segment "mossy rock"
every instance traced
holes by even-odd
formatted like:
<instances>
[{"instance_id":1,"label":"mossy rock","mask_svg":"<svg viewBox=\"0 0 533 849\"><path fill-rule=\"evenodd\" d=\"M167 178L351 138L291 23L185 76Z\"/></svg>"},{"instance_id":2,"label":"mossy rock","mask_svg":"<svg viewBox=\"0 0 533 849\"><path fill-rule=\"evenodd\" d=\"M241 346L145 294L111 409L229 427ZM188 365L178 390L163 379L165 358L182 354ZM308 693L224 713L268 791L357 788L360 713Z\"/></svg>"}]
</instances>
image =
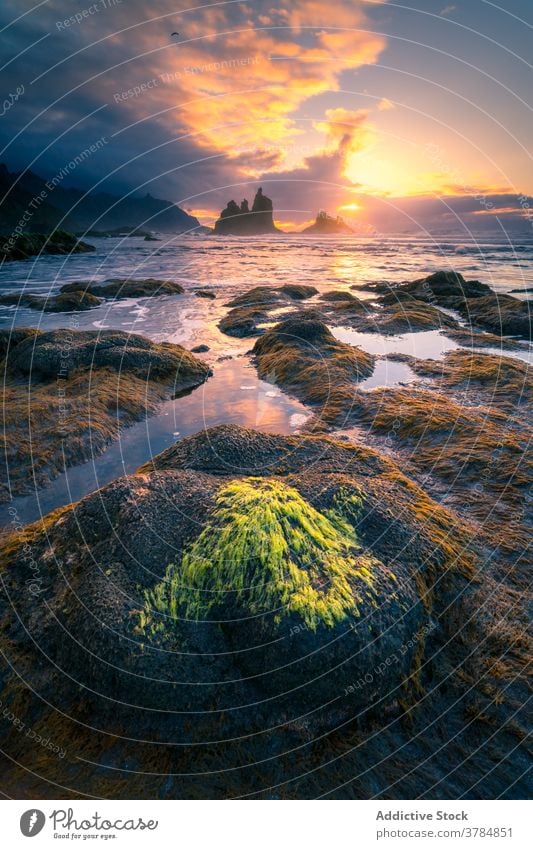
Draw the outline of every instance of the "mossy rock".
<instances>
[{"instance_id":1,"label":"mossy rock","mask_svg":"<svg viewBox=\"0 0 533 849\"><path fill-rule=\"evenodd\" d=\"M359 616L358 604L368 597L372 598L372 559L358 553L359 546L354 531L339 513L322 514L305 501L296 490L280 481L245 478L230 483L218 491L215 510L208 524L194 544L183 556L180 566L171 566L163 582L147 596L147 611L177 618L203 620L212 618L272 614L280 624L286 616L296 616L313 632L319 627L331 627L351 616Z\"/></svg>"},{"instance_id":2,"label":"mossy rock","mask_svg":"<svg viewBox=\"0 0 533 849\"><path fill-rule=\"evenodd\" d=\"M4 359L7 355L10 349L15 347L22 342L37 335L39 331L33 328L19 327L6 329L0 329L0 360Z\"/></svg>"},{"instance_id":3,"label":"mossy rock","mask_svg":"<svg viewBox=\"0 0 533 849\"><path fill-rule=\"evenodd\" d=\"M242 338L259 335L261 331L258 325L268 320L268 314L262 308L251 306L240 306L232 309L222 318L218 324L219 329L227 335L238 338Z\"/></svg>"},{"instance_id":4,"label":"mossy rock","mask_svg":"<svg viewBox=\"0 0 533 849\"><path fill-rule=\"evenodd\" d=\"M258 286L232 299L227 305L233 308L221 320L218 325L220 330L227 335L240 338L262 335L263 331L259 325L268 322L269 312L280 307L285 307L289 312L294 311L295 303L312 297L319 293L315 287L297 284L286 284L280 287L264 286Z\"/></svg>"},{"instance_id":5,"label":"mossy rock","mask_svg":"<svg viewBox=\"0 0 533 849\"><path fill-rule=\"evenodd\" d=\"M89 282L77 282L66 284L61 288L60 292L69 293L81 290L99 298L110 299L119 299L143 297L151 297L182 294L184 290L182 286L174 281L163 280L150 278L135 280L128 278L112 278L101 284Z\"/></svg>"},{"instance_id":6,"label":"mossy rock","mask_svg":"<svg viewBox=\"0 0 533 849\"><path fill-rule=\"evenodd\" d=\"M394 286L386 284L377 284L373 289L381 295L380 302L385 306L414 299L456 311L471 325L481 327L497 335L516 335L528 339L532 338L531 303L515 298L511 295L495 293L489 286L478 281L467 281L460 273L440 271L426 277Z\"/></svg>"},{"instance_id":7,"label":"mossy rock","mask_svg":"<svg viewBox=\"0 0 533 849\"><path fill-rule=\"evenodd\" d=\"M472 527L428 495L387 458L366 447L325 438L276 436L224 425L184 440L151 464L4 541L0 556L5 597L0 600L1 647L19 676L5 666L2 700L29 727L42 729L68 751L63 761L4 723L2 748L11 759L7 768L12 788L45 792L47 781L69 788L72 795L202 798L265 795L265 787L278 786L281 797L385 795L400 775L405 798L458 795L489 774L484 794L500 795L528 765L523 725L504 730L527 694L519 673L527 659L521 591L506 594L494 545L483 549ZM512 690L510 700L493 697L501 675ZM450 783L450 755L461 767ZM425 760L433 753L422 772L411 765ZM442 739L442 756L433 746ZM473 733L460 734L474 722Z\"/></svg>"},{"instance_id":8,"label":"mossy rock","mask_svg":"<svg viewBox=\"0 0 533 849\"><path fill-rule=\"evenodd\" d=\"M343 343L336 339L326 325L312 314L301 313L280 323L256 341L253 352L259 376L292 392L305 403L320 407L319 415L327 422L339 421L348 414L354 399L354 388L358 382L372 374L375 360L373 356L359 348Z\"/></svg>"},{"instance_id":9,"label":"mossy rock","mask_svg":"<svg viewBox=\"0 0 533 849\"><path fill-rule=\"evenodd\" d=\"M20 307L26 307L44 312L52 313L78 311L85 311L93 308L103 303L100 299L87 292L78 290L45 297L40 295L28 293L11 293L6 295L0 296L0 304L13 305Z\"/></svg>"},{"instance_id":10,"label":"mossy rock","mask_svg":"<svg viewBox=\"0 0 533 849\"><path fill-rule=\"evenodd\" d=\"M59 255L90 252L95 250L94 246L79 240L74 236L60 229L56 230L49 234L25 233L19 235L11 245L7 237L0 238L0 257L6 261L23 260L36 255Z\"/></svg>"},{"instance_id":11,"label":"mossy rock","mask_svg":"<svg viewBox=\"0 0 533 849\"><path fill-rule=\"evenodd\" d=\"M334 290L332 291L326 292L320 296L320 301L333 302L349 303L353 305L362 303L360 300L347 291L341 290Z\"/></svg>"},{"instance_id":12,"label":"mossy rock","mask_svg":"<svg viewBox=\"0 0 533 849\"><path fill-rule=\"evenodd\" d=\"M22 373L37 379L64 376L81 367L93 369L110 368L117 372L130 373L147 378L158 379L175 375L176 392L192 387L203 381L210 373L208 367L189 352L179 346L166 343L157 344L144 337L119 331L74 331L59 328L25 340L12 349L7 363L8 371L13 374Z\"/></svg>"},{"instance_id":13,"label":"mossy rock","mask_svg":"<svg viewBox=\"0 0 533 849\"><path fill-rule=\"evenodd\" d=\"M257 286L246 292L237 296L228 302L227 306L234 307L265 307L279 304L283 300L283 296L278 288L270 286Z\"/></svg>"},{"instance_id":14,"label":"mossy rock","mask_svg":"<svg viewBox=\"0 0 533 849\"><path fill-rule=\"evenodd\" d=\"M279 291L286 295L293 300L305 300L318 294L318 290L313 286L301 284L285 284L279 288Z\"/></svg>"},{"instance_id":15,"label":"mossy rock","mask_svg":"<svg viewBox=\"0 0 533 849\"><path fill-rule=\"evenodd\" d=\"M370 710L379 693L403 692L403 681L414 672L415 646L400 651L431 615L420 587L433 586L432 613L454 585L463 586L464 575L458 561L463 531L451 513L442 517L442 526L455 529L451 552L445 547L446 535L431 514L431 503L420 491L390 477L394 466L367 450L312 437L296 439L249 432L233 426L196 435L171 469L142 472L116 481L44 525L36 523L25 538L6 542L3 557L6 579L37 644L63 668L76 669L76 679L88 687L97 679L99 690L123 702L136 703L151 711L193 711L198 719L193 738L207 740L260 728L316 711L308 720L315 729L330 727L357 707ZM253 446L257 455L276 463L277 474L248 475L220 474L220 461L229 465L234 450ZM23 594L24 581L33 571L24 556L24 544L29 539L44 590L37 600ZM398 660L385 666L377 681L344 700L344 690L350 682L370 673L394 653ZM33 618L36 601L62 611L62 624L76 640L65 639L65 632L52 617ZM28 636L13 622L9 636L26 652ZM201 471L183 467L194 448L205 458ZM185 734L185 720L174 716L174 733ZM68 568L70 589L64 587L64 568ZM334 711L323 708L334 697Z\"/></svg>"},{"instance_id":16,"label":"mossy rock","mask_svg":"<svg viewBox=\"0 0 533 849\"><path fill-rule=\"evenodd\" d=\"M3 460L0 478L0 501L8 501L15 495L35 492L36 487L45 485L65 469L98 455L128 426L155 412L162 401L192 389L204 382L211 373L209 367L191 353L176 345L154 343L143 337L114 331L94 332L63 330L40 333L30 329L21 329L13 332L3 331L0 337L0 349L4 355L2 366L4 393L3 429L0 440Z\"/></svg>"}]
</instances>

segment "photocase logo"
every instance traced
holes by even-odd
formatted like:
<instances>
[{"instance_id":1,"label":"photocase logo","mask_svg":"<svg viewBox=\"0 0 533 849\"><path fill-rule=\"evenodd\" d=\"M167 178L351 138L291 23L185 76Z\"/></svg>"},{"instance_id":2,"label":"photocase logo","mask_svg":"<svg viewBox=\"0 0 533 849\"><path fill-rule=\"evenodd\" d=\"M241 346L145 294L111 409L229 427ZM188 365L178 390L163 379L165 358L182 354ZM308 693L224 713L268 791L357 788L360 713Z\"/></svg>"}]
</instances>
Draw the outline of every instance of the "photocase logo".
<instances>
[{"instance_id":1,"label":"photocase logo","mask_svg":"<svg viewBox=\"0 0 533 849\"><path fill-rule=\"evenodd\" d=\"M33 837L40 833L44 826L46 819L44 813L37 809L31 809L22 814L20 821L20 828L23 835L27 837Z\"/></svg>"}]
</instances>

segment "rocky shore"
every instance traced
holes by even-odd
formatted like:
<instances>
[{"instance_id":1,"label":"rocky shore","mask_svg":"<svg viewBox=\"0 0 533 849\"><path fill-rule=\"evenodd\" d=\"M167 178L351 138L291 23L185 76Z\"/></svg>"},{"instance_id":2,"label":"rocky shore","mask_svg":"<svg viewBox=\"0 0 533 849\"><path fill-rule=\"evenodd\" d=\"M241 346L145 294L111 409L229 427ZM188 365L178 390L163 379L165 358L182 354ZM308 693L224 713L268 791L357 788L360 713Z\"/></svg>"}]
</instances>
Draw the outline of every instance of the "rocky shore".
<instances>
[{"instance_id":1,"label":"rocky shore","mask_svg":"<svg viewBox=\"0 0 533 849\"><path fill-rule=\"evenodd\" d=\"M532 753L527 749L527 666L532 650L527 634L528 577L533 381L525 362L504 355L521 345L493 321L503 299L483 284L444 271L406 284L372 286L376 297L367 302L342 289L324 292L296 284L257 287L231 300L219 326L228 335L256 338L248 356L260 379L300 399L313 415L302 434L284 437L226 424L178 441L132 474L3 538L0 553L3 594L0 598L3 704L25 726L47 734L66 755L64 759L42 752L36 770L34 746L14 727L4 728L4 774L23 797L55 798L58 784L67 797L152 798L477 798L525 798ZM4 448L10 480L3 497L46 482L63 466L102 449L126 424L152 412L162 399L200 385L210 374L207 366L185 349L110 330L98 333L20 329L0 336L5 385ZM333 336L336 325L385 334L436 329L465 345L437 360L390 354L412 370L415 383L363 391L360 383L374 372L376 357ZM528 303L508 296L504 323L526 337ZM124 280L61 291L98 298L118 296Z\"/></svg>"},{"instance_id":2,"label":"rocky shore","mask_svg":"<svg viewBox=\"0 0 533 849\"><path fill-rule=\"evenodd\" d=\"M478 281L466 281L462 275L456 272L438 272L427 277L393 287L386 284L379 284L371 287L380 295L379 302L386 306L395 306L408 311L412 308L412 301L421 302L456 311L471 325L480 327L498 335L520 336L526 339L532 339L532 316L531 303L508 295L495 293L489 286Z\"/></svg>"},{"instance_id":3,"label":"rocky shore","mask_svg":"<svg viewBox=\"0 0 533 849\"><path fill-rule=\"evenodd\" d=\"M499 343L510 347L513 343L505 336L518 336L528 340L532 339L532 314L531 301L495 293L489 286L478 281L466 281L459 273L442 271L414 281L395 285L387 283L355 285L353 289L365 289L375 294L375 300L362 300L346 290L332 290L315 299L317 292L311 287L306 287L305 299L312 299L310 306L315 318L336 326L345 325L359 331L392 335L430 330L441 330L450 336L465 337L466 332L460 322L465 321L474 333L480 330L489 331ZM229 302L231 309L219 324L221 330L228 335L243 336L255 336L265 332L261 326L271 321L268 314L283 307L285 314L295 314L300 310L294 298L289 296L288 287L259 286ZM487 340L480 336L480 344L487 344Z\"/></svg>"},{"instance_id":4,"label":"rocky shore","mask_svg":"<svg viewBox=\"0 0 533 849\"><path fill-rule=\"evenodd\" d=\"M391 460L369 448L316 437L279 437L225 425L181 441L132 475L12 536L0 551L5 596L1 606L2 645L25 682L23 700L20 679L5 671L3 701L26 725L47 731L68 757L41 756L38 774L23 768L35 756L24 736L8 728L6 743L12 760L4 766L13 787L47 798L59 783L68 797L86 793L131 798L270 796L272 784L280 798L310 798L329 790L337 798L380 796L401 775L400 798L455 796L491 768L482 795L524 791L510 780L529 763L515 702L523 694L519 673L527 646L520 642L520 604L501 576L504 563L477 535L474 525L431 498ZM505 633L495 626L510 604L517 610ZM433 748L436 735L452 739L442 756ZM452 786L445 781L453 766L461 767ZM513 764L501 755L513 747ZM36 615L44 607L54 615Z\"/></svg>"},{"instance_id":5,"label":"rocky shore","mask_svg":"<svg viewBox=\"0 0 533 849\"><path fill-rule=\"evenodd\" d=\"M24 260L37 255L66 255L90 252L96 250L93 246L62 230L56 230L48 234L25 233L14 236L0 236L0 262L5 262L19 260Z\"/></svg>"},{"instance_id":6,"label":"rocky shore","mask_svg":"<svg viewBox=\"0 0 533 849\"><path fill-rule=\"evenodd\" d=\"M199 359L178 345L156 344L143 337L116 331L86 331L60 330L42 333L31 329L19 329L13 332L0 331L0 350L3 385L2 467L0 501L7 502L14 496L34 491L36 486L45 485L67 467L83 462L97 455L129 425L154 412L162 401L200 385L210 374L209 368Z\"/></svg>"},{"instance_id":7,"label":"rocky shore","mask_svg":"<svg viewBox=\"0 0 533 849\"><path fill-rule=\"evenodd\" d=\"M57 295L44 296L30 293L12 293L0 296L0 304L22 306L45 312L60 312L83 311L89 310L100 305L106 300L115 300L129 298L152 297L183 294L184 290L182 286L174 281L160 280L152 278L142 279L122 279L112 278L100 284L83 281L78 281L62 286Z\"/></svg>"}]
</instances>

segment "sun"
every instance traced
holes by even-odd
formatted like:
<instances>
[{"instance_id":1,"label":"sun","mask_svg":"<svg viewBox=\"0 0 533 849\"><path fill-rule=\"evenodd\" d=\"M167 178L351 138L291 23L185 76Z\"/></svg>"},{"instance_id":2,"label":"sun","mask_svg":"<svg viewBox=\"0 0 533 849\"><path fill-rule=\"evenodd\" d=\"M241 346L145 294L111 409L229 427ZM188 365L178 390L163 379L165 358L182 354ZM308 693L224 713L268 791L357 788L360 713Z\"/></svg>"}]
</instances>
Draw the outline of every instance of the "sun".
<instances>
[{"instance_id":1,"label":"sun","mask_svg":"<svg viewBox=\"0 0 533 849\"><path fill-rule=\"evenodd\" d=\"M351 203L342 205L343 206L339 207L340 211L351 212L356 212L360 210L361 208L360 204L355 203Z\"/></svg>"}]
</instances>

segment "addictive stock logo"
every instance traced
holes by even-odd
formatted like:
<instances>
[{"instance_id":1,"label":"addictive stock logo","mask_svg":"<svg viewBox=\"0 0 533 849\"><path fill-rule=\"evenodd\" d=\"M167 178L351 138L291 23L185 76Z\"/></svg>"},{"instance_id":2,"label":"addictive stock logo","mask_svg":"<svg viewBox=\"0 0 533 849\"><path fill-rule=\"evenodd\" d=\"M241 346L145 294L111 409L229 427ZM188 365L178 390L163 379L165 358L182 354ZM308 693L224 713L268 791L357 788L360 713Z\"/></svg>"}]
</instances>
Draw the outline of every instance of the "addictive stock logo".
<instances>
[{"instance_id":1,"label":"addictive stock logo","mask_svg":"<svg viewBox=\"0 0 533 849\"><path fill-rule=\"evenodd\" d=\"M44 826L46 819L44 813L37 809L31 809L22 814L20 821L20 828L23 835L27 837L33 837L40 833Z\"/></svg>"}]
</instances>

